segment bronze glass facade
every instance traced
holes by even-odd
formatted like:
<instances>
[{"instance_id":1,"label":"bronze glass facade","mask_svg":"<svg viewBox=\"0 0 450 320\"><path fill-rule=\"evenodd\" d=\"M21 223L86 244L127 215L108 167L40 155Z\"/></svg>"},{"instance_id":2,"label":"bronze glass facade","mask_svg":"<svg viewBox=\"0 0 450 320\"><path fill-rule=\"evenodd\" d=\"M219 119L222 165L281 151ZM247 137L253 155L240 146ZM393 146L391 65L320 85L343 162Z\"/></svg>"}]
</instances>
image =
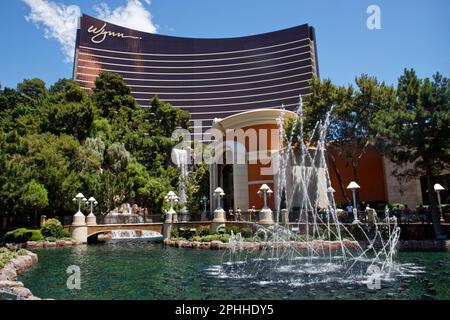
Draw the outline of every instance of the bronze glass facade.
<instances>
[{"instance_id":1,"label":"bronze glass facade","mask_svg":"<svg viewBox=\"0 0 450 320\"><path fill-rule=\"evenodd\" d=\"M184 38L145 33L121 27L85 15L81 17L77 36L74 78L85 89L93 89L95 79L101 71L110 71L120 73L132 90L132 94L140 105L144 107L148 105L151 98L156 95L162 100L189 111L192 116L192 125L196 119L206 129L210 127L214 118L224 118L240 112L262 108L279 108L283 105L288 111L296 108L299 94L309 94L309 82L313 76L318 76L318 69L314 29L306 24L284 30L252 36L221 39L204 39Z\"/></svg>"}]
</instances>

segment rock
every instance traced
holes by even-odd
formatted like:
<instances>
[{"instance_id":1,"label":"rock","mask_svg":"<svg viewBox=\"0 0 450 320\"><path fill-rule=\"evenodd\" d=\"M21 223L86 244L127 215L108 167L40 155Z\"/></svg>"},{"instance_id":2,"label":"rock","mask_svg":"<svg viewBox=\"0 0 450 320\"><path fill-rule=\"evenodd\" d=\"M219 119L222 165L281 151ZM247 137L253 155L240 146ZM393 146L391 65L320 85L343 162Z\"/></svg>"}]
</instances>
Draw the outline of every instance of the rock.
<instances>
[{"instance_id":1,"label":"rock","mask_svg":"<svg viewBox=\"0 0 450 320\"><path fill-rule=\"evenodd\" d=\"M44 242L44 248L56 248L56 242L51 242L48 241Z\"/></svg>"},{"instance_id":2,"label":"rock","mask_svg":"<svg viewBox=\"0 0 450 320\"><path fill-rule=\"evenodd\" d=\"M228 249L229 247L229 243L222 243L222 241L219 247L219 249L224 250Z\"/></svg>"},{"instance_id":3,"label":"rock","mask_svg":"<svg viewBox=\"0 0 450 320\"><path fill-rule=\"evenodd\" d=\"M32 296L32 294L30 290L26 288L22 287L12 287L11 290L13 293L23 298L27 298L31 296Z\"/></svg>"},{"instance_id":4,"label":"rock","mask_svg":"<svg viewBox=\"0 0 450 320\"><path fill-rule=\"evenodd\" d=\"M30 267L37 263L38 263L38 258L37 254L36 254L32 252L28 252L28 256L29 256L31 260L31 264L32 263Z\"/></svg>"},{"instance_id":5,"label":"rock","mask_svg":"<svg viewBox=\"0 0 450 320\"><path fill-rule=\"evenodd\" d=\"M72 243L73 246L79 246L83 244L81 241L79 241L73 240Z\"/></svg>"},{"instance_id":6,"label":"rock","mask_svg":"<svg viewBox=\"0 0 450 320\"><path fill-rule=\"evenodd\" d=\"M30 248L31 249L36 248L37 244L37 242L35 241L28 241L25 246L26 248Z\"/></svg>"},{"instance_id":7,"label":"rock","mask_svg":"<svg viewBox=\"0 0 450 320\"><path fill-rule=\"evenodd\" d=\"M44 241L39 241L37 242L36 243L36 247L34 248L43 248L44 246Z\"/></svg>"},{"instance_id":8,"label":"rock","mask_svg":"<svg viewBox=\"0 0 450 320\"><path fill-rule=\"evenodd\" d=\"M211 249L215 250L219 250L221 246L222 242L217 240L213 241L211 241L210 246Z\"/></svg>"},{"instance_id":9,"label":"rock","mask_svg":"<svg viewBox=\"0 0 450 320\"><path fill-rule=\"evenodd\" d=\"M12 281L6 280L8 281L0 281L0 288L8 288L19 287L23 287L23 283L22 282Z\"/></svg>"},{"instance_id":10,"label":"rock","mask_svg":"<svg viewBox=\"0 0 450 320\"><path fill-rule=\"evenodd\" d=\"M201 243L202 242L197 241L193 241L195 242L192 242L192 248L197 249L200 247Z\"/></svg>"},{"instance_id":11,"label":"rock","mask_svg":"<svg viewBox=\"0 0 450 320\"><path fill-rule=\"evenodd\" d=\"M211 249L211 243L209 242L203 242L200 244L200 248L203 249Z\"/></svg>"},{"instance_id":12,"label":"rock","mask_svg":"<svg viewBox=\"0 0 450 320\"><path fill-rule=\"evenodd\" d=\"M180 241L180 247L183 248L192 248L192 244L190 242L186 241Z\"/></svg>"},{"instance_id":13,"label":"rock","mask_svg":"<svg viewBox=\"0 0 450 320\"><path fill-rule=\"evenodd\" d=\"M41 300L43 299L33 296L31 296L26 299L28 300Z\"/></svg>"},{"instance_id":14,"label":"rock","mask_svg":"<svg viewBox=\"0 0 450 320\"><path fill-rule=\"evenodd\" d=\"M15 281L17 278L17 273L15 268L12 263L8 263L3 269L1 272L0 279Z\"/></svg>"},{"instance_id":15,"label":"rock","mask_svg":"<svg viewBox=\"0 0 450 320\"><path fill-rule=\"evenodd\" d=\"M66 242L65 240L57 240L56 242L56 246L59 247L64 247Z\"/></svg>"},{"instance_id":16,"label":"rock","mask_svg":"<svg viewBox=\"0 0 450 320\"><path fill-rule=\"evenodd\" d=\"M5 244L5 247L10 250L13 251L17 250L19 248L18 244L9 243L10 244L6 243L8 244Z\"/></svg>"}]
</instances>

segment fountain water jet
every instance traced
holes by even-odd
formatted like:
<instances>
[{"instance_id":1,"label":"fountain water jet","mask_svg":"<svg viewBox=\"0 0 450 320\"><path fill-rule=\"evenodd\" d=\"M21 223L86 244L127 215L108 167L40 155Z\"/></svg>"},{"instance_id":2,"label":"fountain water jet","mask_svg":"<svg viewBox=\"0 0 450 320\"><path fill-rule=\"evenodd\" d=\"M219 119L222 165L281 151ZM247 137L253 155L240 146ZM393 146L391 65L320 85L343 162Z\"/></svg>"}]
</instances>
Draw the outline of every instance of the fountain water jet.
<instances>
[{"instance_id":1,"label":"fountain water jet","mask_svg":"<svg viewBox=\"0 0 450 320\"><path fill-rule=\"evenodd\" d=\"M379 224L375 219L374 223L347 225L339 220L333 194L330 190L331 184L326 158L326 139L331 120L331 109L324 119L316 124L309 137L305 136L303 121L303 104L301 95L297 112L298 120L294 122L290 131L286 133L284 115L282 111L277 121L281 140L284 144L273 161L277 163L276 182L276 220L274 225L258 225L253 241L260 241L262 249L257 252L249 252L236 247L241 238L232 234L229 245L229 253L223 256L229 260L221 266L220 276L235 278L250 277L255 279L255 283L286 283L293 286L300 286L305 284L329 282L368 282L376 271L377 276L388 279L395 268L394 257L401 230L395 221L388 219L386 223ZM280 224L280 215L283 208L292 213L296 207L298 210L295 228Z\"/></svg>"},{"instance_id":2,"label":"fountain water jet","mask_svg":"<svg viewBox=\"0 0 450 320\"><path fill-rule=\"evenodd\" d=\"M189 174L188 165L188 160L189 154L188 150L182 149L178 149L174 148L173 151L172 158L175 164L180 168L181 172L179 182L178 191L179 197L179 201L182 206L180 210L181 218L181 222L185 222L189 221L189 214L188 210L186 206L187 201L186 186L186 182L188 178Z\"/></svg>"}]
</instances>

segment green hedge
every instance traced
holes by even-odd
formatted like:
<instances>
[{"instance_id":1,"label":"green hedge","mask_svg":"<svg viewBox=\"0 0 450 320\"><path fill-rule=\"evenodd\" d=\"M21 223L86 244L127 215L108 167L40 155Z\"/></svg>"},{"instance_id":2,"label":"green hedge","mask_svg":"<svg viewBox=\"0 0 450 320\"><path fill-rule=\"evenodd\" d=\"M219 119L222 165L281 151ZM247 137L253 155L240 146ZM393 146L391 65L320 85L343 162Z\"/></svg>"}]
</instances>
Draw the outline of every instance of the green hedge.
<instances>
[{"instance_id":1,"label":"green hedge","mask_svg":"<svg viewBox=\"0 0 450 320\"><path fill-rule=\"evenodd\" d=\"M214 235L200 236L194 236L191 241L207 242L216 241L220 241L224 243L228 243L230 236L229 234L212 234Z\"/></svg>"},{"instance_id":2,"label":"green hedge","mask_svg":"<svg viewBox=\"0 0 450 320\"><path fill-rule=\"evenodd\" d=\"M40 230L32 230L24 228L20 228L6 233L4 241L7 243L24 243L28 241L40 241L44 240L44 238Z\"/></svg>"},{"instance_id":3,"label":"green hedge","mask_svg":"<svg viewBox=\"0 0 450 320\"><path fill-rule=\"evenodd\" d=\"M64 228L61 223L61 222L56 219L47 219L41 227L41 232L44 237L47 238L62 239L60 238L70 237L70 234L64 230Z\"/></svg>"}]
</instances>

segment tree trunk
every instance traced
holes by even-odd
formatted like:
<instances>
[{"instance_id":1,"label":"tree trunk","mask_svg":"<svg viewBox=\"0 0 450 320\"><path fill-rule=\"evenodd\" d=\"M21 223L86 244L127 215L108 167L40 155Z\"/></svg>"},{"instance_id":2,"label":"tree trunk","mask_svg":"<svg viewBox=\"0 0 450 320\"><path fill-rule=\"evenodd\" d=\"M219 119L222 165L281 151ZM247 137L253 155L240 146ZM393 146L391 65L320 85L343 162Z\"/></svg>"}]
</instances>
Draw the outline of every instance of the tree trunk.
<instances>
[{"instance_id":1,"label":"tree trunk","mask_svg":"<svg viewBox=\"0 0 450 320\"><path fill-rule=\"evenodd\" d=\"M337 179L339 184L339 187L343 195L346 202L349 203L350 203L350 199L348 198L342 177L337 167L336 159L335 158L331 151L327 153L329 156L331 160L333 169L336 174Z\"/></svg>"},{"instance_id":2,"label":"tree trunk","mask_svg":"<svg viewBox=\"0 0 450 320\"><path fill-rule=\"evenodd\" d=\"M426 169L427 185L428 192L431 211L433 227L434 229L436 239L442 239L443 236L440 223L440 212L438 208L438 206L435 195L433 183L434 178L431 170L428 166Z\"/></svg>"}]
</instances>

